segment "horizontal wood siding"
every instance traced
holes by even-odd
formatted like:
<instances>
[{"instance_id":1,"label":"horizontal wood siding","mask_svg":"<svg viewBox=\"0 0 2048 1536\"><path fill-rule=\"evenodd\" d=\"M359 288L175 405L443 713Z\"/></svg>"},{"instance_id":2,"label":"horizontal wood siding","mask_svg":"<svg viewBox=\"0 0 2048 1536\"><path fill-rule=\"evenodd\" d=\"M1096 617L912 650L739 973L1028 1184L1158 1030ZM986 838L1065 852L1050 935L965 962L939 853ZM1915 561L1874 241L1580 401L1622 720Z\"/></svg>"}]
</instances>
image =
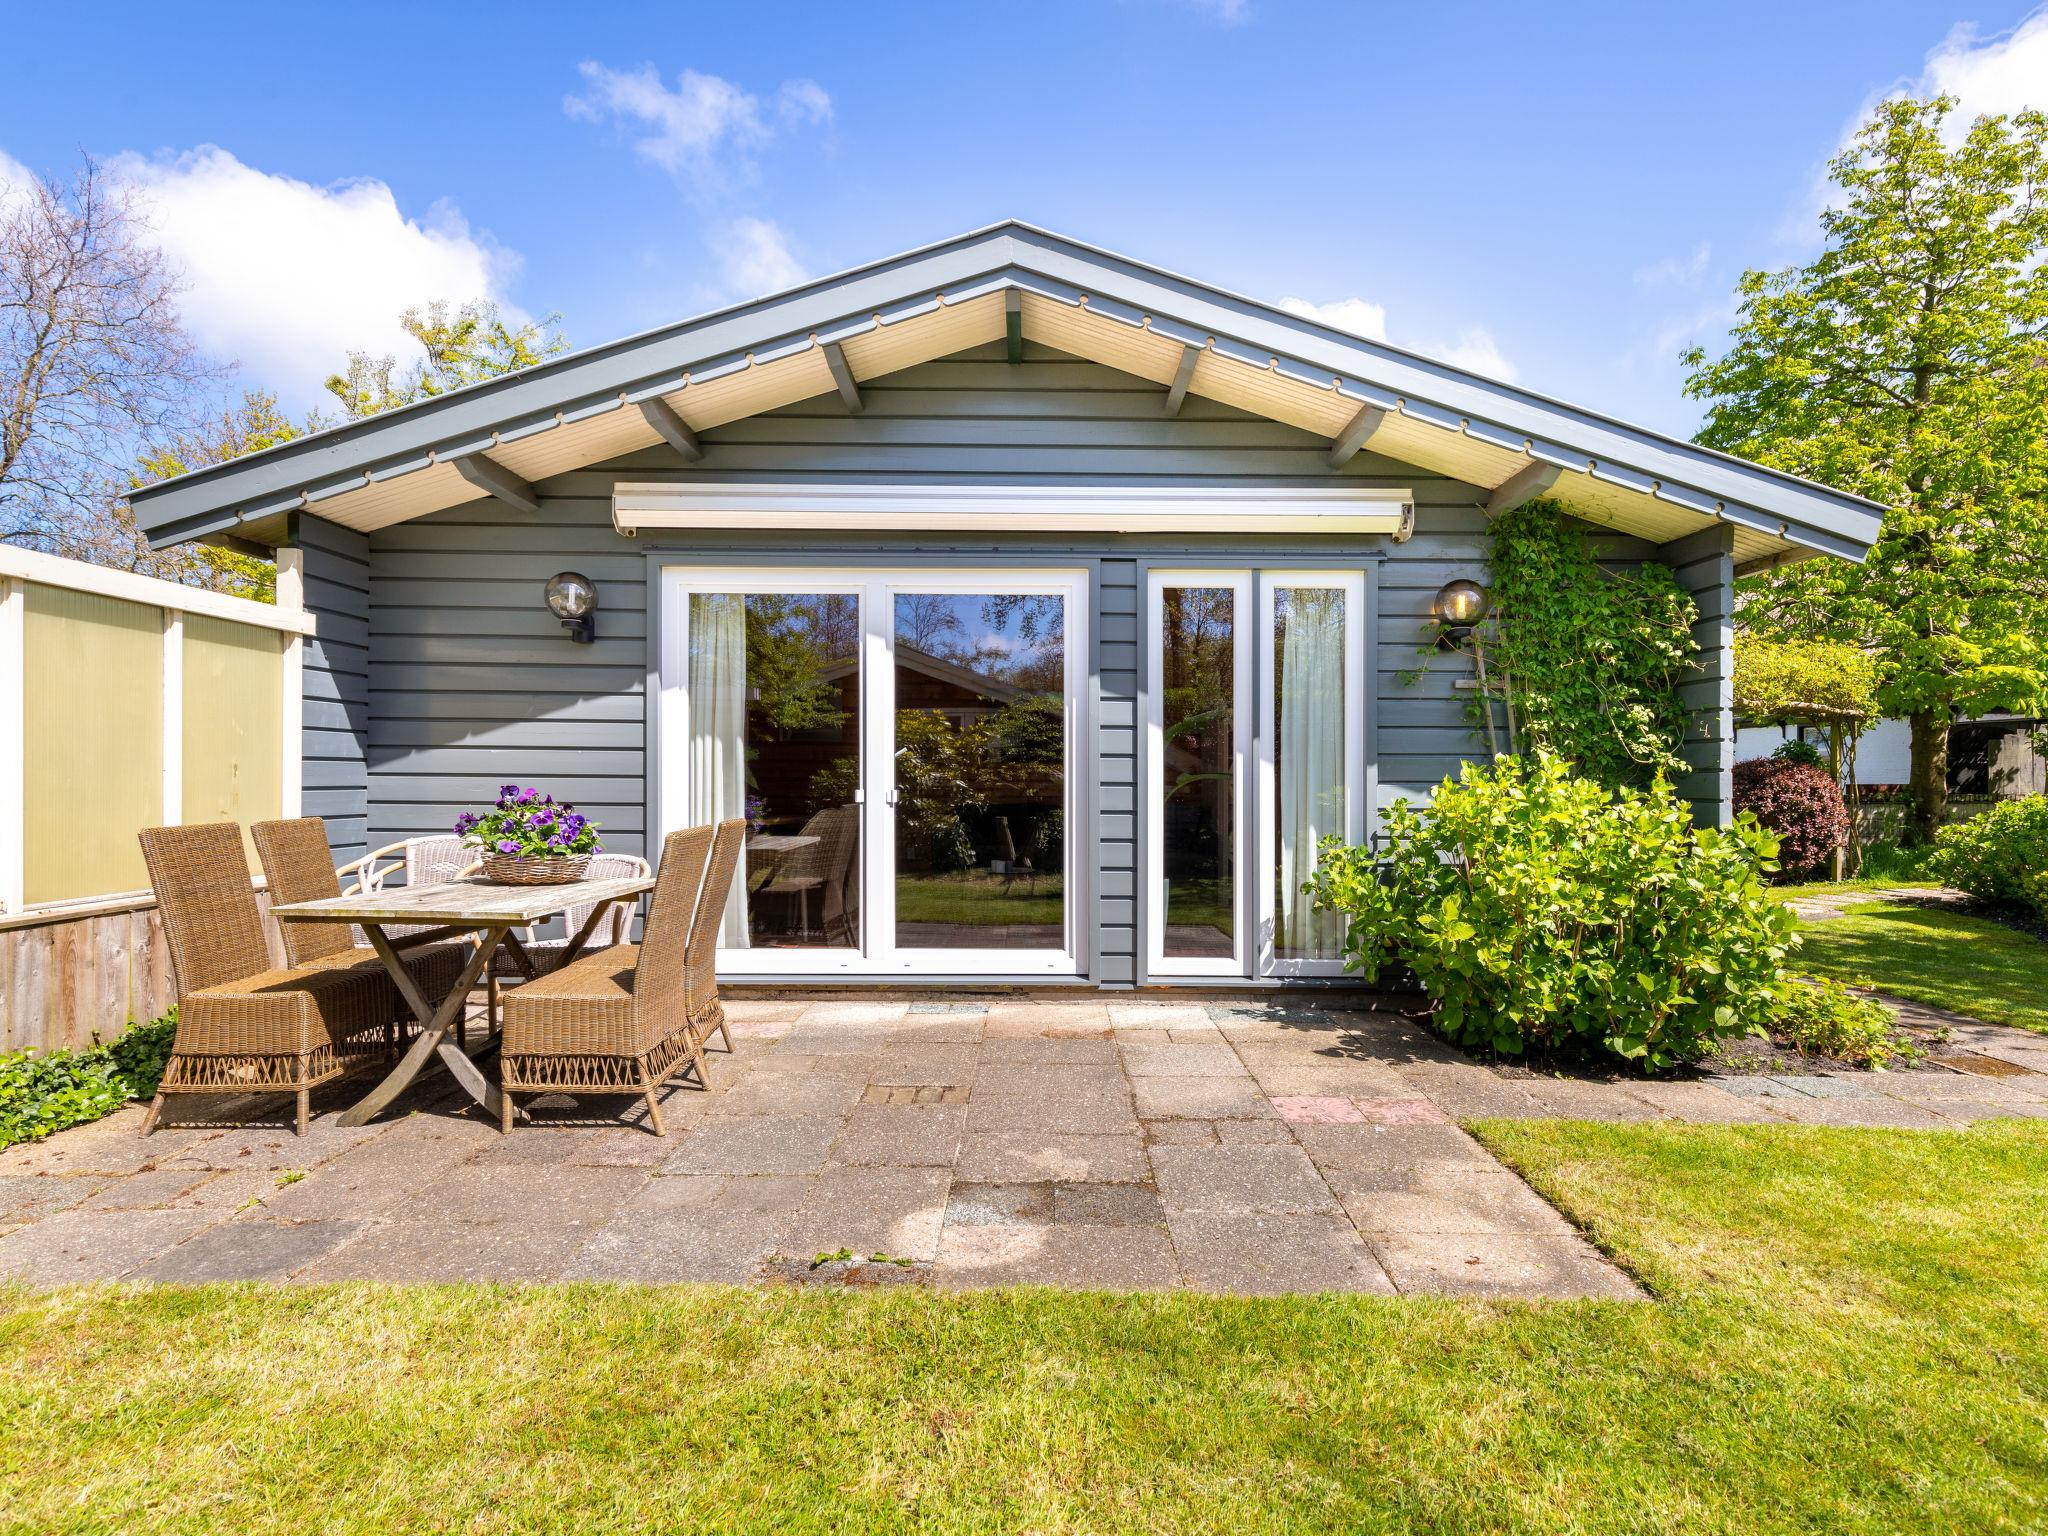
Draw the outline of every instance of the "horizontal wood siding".
<instances>
[{"instance_id":1,"label":"horizontal wood siding","mask_svg":"<svg viewBox=\"0 0 2048 1536\"><path fill-rule=\"evenodd\" d=\"M1683 752L1691 771L1674 787L1693 803L1695 818L1702 825L1723 826L1732 819L1732 774L1734 759L1733 684L1733 529L1722 524L1660 547L1656 556L1668 565L1699 607L1692 634L1698 649L1695 666L1680 685L1692 719Z\"/></svg>"},{"instance_id":2,"label":"horizontal wood siding","mask_svg":"<svg viewBox=\"0 0 2048 1536\"><path fill-rule=\"evenodd\" d=\"M1093 974L1107 984L1136 978L1139 851L1135 772L1144 560L1233 565L1381 553L1374 692L1382 795L1426 792L1479 748L1453 680L1470 672L1469 661L1418 652L1433 593L1453 577L1485 578L1484 493L1365 451L1332 472L1325 439L1193 395L1168 419L1162 387L1027 343L1022 364L1009 364L1000 343L864 383L859 417L832 394L701 433L704 459L688 464L665 445L540 482L538 516L484 499L374 534L369 542L366 748L371 841L441 830L512 778L544 782L601 821L608 846L635 853L646 848L648 553L836 564L931 558L965 564L1031 558L1099 561L1092 659L1097 710L1095 838L1099 848ZM1288 538L1257 543L1189 528L1183 538L988 541L819 534L652 534L630 541L611 528L609 496L615 478L658 478L666 473L742 481L1088 480L1101 484L1317 484L1342 479L1414 490L1418 529L1408 544ZM595 644L574 647L541 605L542 582L559 569L580 570L599 586ZM1601 536L1602 556L1628 561L1652 552L1639 541Z\"/></svg>"},{"instance_id":3,"label":"horizontal wood siding","mask_svg":"<svg viewBox=\"0 0 2048 1536\"><path fill-rule=\"evenodd\" d=\"M316 632L305 640L302 653L303 814L323 816L337 863L352 861L365 852L368 797L367 758L369 695L369 547L367 537L310 514L298 513L291 517L290 542L303 551L304 607L316 617Z\"/></svg>"}]
</instances>

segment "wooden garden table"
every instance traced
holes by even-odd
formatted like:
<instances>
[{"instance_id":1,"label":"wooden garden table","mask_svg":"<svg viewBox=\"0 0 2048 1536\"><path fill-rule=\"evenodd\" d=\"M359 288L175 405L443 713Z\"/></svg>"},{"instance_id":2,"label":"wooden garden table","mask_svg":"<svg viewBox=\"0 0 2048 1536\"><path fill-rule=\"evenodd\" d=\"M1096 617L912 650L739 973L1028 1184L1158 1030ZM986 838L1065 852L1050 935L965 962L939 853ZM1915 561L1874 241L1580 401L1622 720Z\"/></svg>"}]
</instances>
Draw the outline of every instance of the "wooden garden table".
<instances>
[{"instance_id":1,"label":"wooden garden table","mask_svg":"<svg viewBox=\"0 0 2048 1536\"><path fill-rule=\"evenodd\" d=\"M652 877L582 880L555 885L525 886L498 884L474 875L465 879L274 906L270 913L281 922L339 922L359 925L422 1027L420 1034L389 1073L360 1101L339 1117L344 1126L362 1126L393 1102L436 1055L468 1093L495 1118L500 1114L501 1094L450 1034L461 1018L469 991L486 972L497 949L503 944L529 980L538 972L514 932L575 906L590 904L589 916L567 943L559 964L571 963L614 903L636 900L655 885ZM474 933L477 946L453 990L437 1009L430 1007L404 966L401 949L460 933ZM394 941L384 931L387 926L423 926L431 930Z\"/></svg>"}]
</instances>

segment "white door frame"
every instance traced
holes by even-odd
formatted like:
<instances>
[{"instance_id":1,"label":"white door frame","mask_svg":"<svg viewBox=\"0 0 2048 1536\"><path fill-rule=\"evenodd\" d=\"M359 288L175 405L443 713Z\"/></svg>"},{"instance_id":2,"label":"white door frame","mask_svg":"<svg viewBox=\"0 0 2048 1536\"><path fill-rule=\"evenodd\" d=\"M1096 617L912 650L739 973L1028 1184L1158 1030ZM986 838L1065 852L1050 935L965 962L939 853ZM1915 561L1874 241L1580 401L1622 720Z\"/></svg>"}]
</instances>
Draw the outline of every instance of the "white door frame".
<instances>
[{"instance_id":1,"label":"white door frame","mask_svg":"<svg viewBox=\"0 0 2048 1536\"><path fill-rule=\"evenodd\" d=\"M1146 963L1148 976L1247 976L1253 888L1258 877L1247 833L1252 817L1253 752L1255 735L1253 633L1257 620L1253 596L1254 575L1250 569L1155 568L1149 572L1146 607L1146 781L1140 786L1146 813ZM1165 745L1163 650L1164 592L1170 588L1229 589L1233 595L1233 694L1232 783L1233 954L1227 957L1169 957L1164 953L1167 918L1164 847L1165 796L1161 790Z\"/></svg>"},{"instance_id":2,"label":"white door frame","mask_svg":"<svg viewBox=\"0 0 2048 1536\"><path fill-rule=\"evenodd\" d=\"M1095 747L1090 660L1088 569L991 565L971 567L689 565L680 560L660 566L661 648L658 729L661 748L658 843L668 832L686 825L689 800L688 597L695 593L840 593L858 598L862 636L859 733L862 885L859 943L854 947L719 949L718 965L726 975L805 976L963 975L997 977L1085 974L1090 958L1092 814ZM898 592L979 593L1040 593L1065 597L1065 784L1063 878L1066 936L1062 950L900 949L894 942L895 828L890 784L881 780L894 752L894 597Z\"/></svg>"},{"instance_id":3,"label":"white door frame","mask_svg":"<svg viewBox=\"0 0 2048 1536\"><path fill-rule=\"evenodd\" d=\"M1366 652L1366 576L1362 570L1264 569L1258 572L1258 691L1256 853L1257 973L1265 977L1332 976L1344 974L1342 960L1280 960L1275 957L1276 902L1275 883L1279 852L1274 820L1277 804L1275 749L1277 734L1277 680L1274 637L1275 593L1282 588L1341 588L1345 594L1344 762L1346 843L1362 842L1367 819L1366 714L1372 689L1364 671Z\"/></svg>"}]
</instances>

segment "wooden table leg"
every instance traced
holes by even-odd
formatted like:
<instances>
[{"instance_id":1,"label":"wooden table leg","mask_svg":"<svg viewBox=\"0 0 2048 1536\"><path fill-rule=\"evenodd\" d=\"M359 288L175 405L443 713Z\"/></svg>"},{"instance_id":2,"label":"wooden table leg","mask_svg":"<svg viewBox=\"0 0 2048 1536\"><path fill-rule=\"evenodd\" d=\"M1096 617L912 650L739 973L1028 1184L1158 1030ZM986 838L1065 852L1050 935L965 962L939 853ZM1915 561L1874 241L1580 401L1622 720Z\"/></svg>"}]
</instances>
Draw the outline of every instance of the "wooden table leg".
<instances>
[{"instance_id":1,"label":"wooden table leg","mask_svg":"<svg viewBox=\"0 0 2048 1536\"><path fill-rule=\"evenodd\" d=\"M508 930L495 928L485 931L451 993L438 1009L431 1009L380 926L366 923L363 930L421 1025L421 1033L397 1064L364 1098L341 1115L340 1124L351 1127L364 1125L395 1101L423 1070L430 1056L438 1056L463 1087L494 1116L500 1113L501 1095L459 1045L447 1039L451 1028L465 1006L468 994Z\"/></svg>"},{"instance_id":2,"label":"wooden table leg","mask_svg":"<svg viewBox=\"0 0 2048 1536\"><path fill-rule=\"evenodd\" d=\"M577 932L570 937L556 968L566 967L578 957L591 935L621 897L595 902L591 912ZM632 899L637 903L637 896Z\"/></svg>"}]
</instances>

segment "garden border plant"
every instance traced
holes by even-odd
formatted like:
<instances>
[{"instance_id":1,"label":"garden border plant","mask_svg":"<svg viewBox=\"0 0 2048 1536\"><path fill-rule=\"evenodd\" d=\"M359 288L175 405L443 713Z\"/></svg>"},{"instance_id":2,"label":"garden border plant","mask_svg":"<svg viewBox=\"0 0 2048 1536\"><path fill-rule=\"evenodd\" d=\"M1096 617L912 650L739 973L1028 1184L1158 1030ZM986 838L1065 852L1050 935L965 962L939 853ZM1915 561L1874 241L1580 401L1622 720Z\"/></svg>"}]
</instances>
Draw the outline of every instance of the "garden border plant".
<instances>
[{"instance_id":1,"label":"garden border plant","mask_svg":"<svg viewBox=\"0 0 2048 1536\"><path fill-rule=\"evenodd\" d=\"M1380 851L1326 842L1310 889L1320 904L1346 917L1345 964L1373 982L1394 965L1405 966L1433 997L1436 1027L1461 1047L1499 1053L1605 1054L1657 1073L1702 1059L1722 1040L1768 1029L1785 997L1787 961L1797 946L1794 917L1765 885L1776 864L1776 837L1745 816L1726 829L1700 828L1660 773L1647 790L1610 789L1576 773L1562 757L1541 750L1529 758L1503 757L1489 769L1471 764L1439 787L1427 808L1397 800L1384 814Z\"/></svg>"},{"instance_id":2,"label":"garden border plant","mask_svg":"<svg viewBox=\"0 0 2048 1536\"><path fill-rule=\"evenodd\" d=\"M103 1118L131 1100L148 1099L157 1091L175 1034L177 1011L174 1006L168 1014L145 1024L133 1024L113 1040L81 1050L21 1051L0 1055L0 1148L48 1136L62 1130Z\"/></svg>"}]
</instances>

